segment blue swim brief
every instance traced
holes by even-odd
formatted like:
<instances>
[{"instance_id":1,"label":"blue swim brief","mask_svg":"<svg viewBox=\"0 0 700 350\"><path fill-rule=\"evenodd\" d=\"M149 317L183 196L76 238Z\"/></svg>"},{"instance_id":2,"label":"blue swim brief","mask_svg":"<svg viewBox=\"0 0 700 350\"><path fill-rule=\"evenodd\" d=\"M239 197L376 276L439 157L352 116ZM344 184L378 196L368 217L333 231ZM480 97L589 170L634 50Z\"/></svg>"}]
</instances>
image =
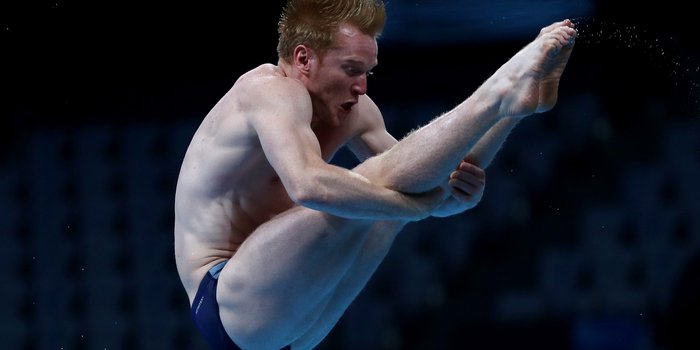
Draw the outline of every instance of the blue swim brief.
<instances>
[{"instance_id":1,"label":"blue swim brief","mask_svg":"<svg viewBox=\"0 0 700 350\"><path fill-rule=\"evenodd\" d=\"M226 332L220 319L218 303L216 299L216 292L219 274L228 260L224 260L213 267L205 275L200 284L192 306L191 312L194 322L201 333L212 349L217 350L241 350L230 338ZM290 350L291 346L286 346L281 350Z\"/></svg>"}]
</instances>

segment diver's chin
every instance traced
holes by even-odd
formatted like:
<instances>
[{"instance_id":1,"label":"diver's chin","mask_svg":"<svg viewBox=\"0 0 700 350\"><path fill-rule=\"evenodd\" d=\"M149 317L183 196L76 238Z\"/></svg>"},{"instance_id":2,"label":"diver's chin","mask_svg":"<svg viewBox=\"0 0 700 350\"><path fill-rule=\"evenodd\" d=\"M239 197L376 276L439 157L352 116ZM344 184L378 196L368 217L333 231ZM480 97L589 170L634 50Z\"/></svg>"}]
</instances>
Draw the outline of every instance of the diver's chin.
<instances>
[{"instance_id":1,"label":"diver's chin","mask_svg":"<svg viewBox=\"0 0 700 350\"><path fill-rule=\"evenodd\" d=\"M342 121L346 119L351 115L352 111L352 109L348 109L340 107L336 111L336 118L340 121Z\"/></svg>"}]
</instances>

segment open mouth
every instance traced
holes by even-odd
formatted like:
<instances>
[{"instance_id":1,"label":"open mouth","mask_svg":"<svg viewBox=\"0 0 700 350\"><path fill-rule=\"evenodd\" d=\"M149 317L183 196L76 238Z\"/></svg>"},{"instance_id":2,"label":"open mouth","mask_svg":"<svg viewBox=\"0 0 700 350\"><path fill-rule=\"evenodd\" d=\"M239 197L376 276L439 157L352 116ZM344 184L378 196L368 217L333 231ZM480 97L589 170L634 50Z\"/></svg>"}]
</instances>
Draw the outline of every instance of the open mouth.
<instances>
[{"instance_id":1,"label":"open mouth","mask_svg":"<svg viewBox=\"0 0 700 350\"><path fill-rule=\"evenodd\" d=\"M346 111L350 111L352 107L355 103L353 102L346 102L341 105L341 108Z\"/></svg>"}]
</instances>

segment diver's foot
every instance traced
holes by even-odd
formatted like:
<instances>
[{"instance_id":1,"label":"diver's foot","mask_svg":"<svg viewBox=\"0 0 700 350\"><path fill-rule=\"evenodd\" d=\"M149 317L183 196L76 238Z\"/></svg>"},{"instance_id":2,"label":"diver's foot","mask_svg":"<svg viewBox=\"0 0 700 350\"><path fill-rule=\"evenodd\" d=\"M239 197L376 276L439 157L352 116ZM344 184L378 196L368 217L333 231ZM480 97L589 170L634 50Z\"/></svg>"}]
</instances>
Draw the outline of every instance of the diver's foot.
<instances>
[{"instance_id":1,"label":"diver's foot","mask_svg":"<svg viewBox=\"0 0 700 350\"><path fill-rule=\"evenodd\" d=\"M499 69L495 75L500 83L502 94L502 100L499 107L500 116L507 116L521 117L550 110L556 103L558 95L558 87L560 79L571 54L577 33L572 22L568 19L543 28L537 38L522 49Z\"/></svg>"}]
</instances>

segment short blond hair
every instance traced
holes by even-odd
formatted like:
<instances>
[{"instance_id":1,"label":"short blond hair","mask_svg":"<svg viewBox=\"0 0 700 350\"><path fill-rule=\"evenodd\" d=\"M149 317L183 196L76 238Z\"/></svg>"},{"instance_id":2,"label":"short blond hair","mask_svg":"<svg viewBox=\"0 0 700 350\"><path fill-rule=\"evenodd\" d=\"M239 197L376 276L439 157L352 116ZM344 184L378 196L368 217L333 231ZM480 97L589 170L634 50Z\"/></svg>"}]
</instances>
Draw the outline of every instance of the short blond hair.
<instances>
[{"instance_id":1,"label":"short blond hair","mask_svg":"<svg viewBox=\"0 0 700 350\"><path fill-rule=\"evenodd\" d=\"M380 0L288 0L282 11L278 25L278 31L279 37L277 49L279 58L291 64L294 50L300 44L307 45L322 55L330 48L334 41L334 36L340 24L346 22L356 26L364 33L378 38L383 30L386 19L386 12L384 3Z\"/></svg>"}]
</instances>

